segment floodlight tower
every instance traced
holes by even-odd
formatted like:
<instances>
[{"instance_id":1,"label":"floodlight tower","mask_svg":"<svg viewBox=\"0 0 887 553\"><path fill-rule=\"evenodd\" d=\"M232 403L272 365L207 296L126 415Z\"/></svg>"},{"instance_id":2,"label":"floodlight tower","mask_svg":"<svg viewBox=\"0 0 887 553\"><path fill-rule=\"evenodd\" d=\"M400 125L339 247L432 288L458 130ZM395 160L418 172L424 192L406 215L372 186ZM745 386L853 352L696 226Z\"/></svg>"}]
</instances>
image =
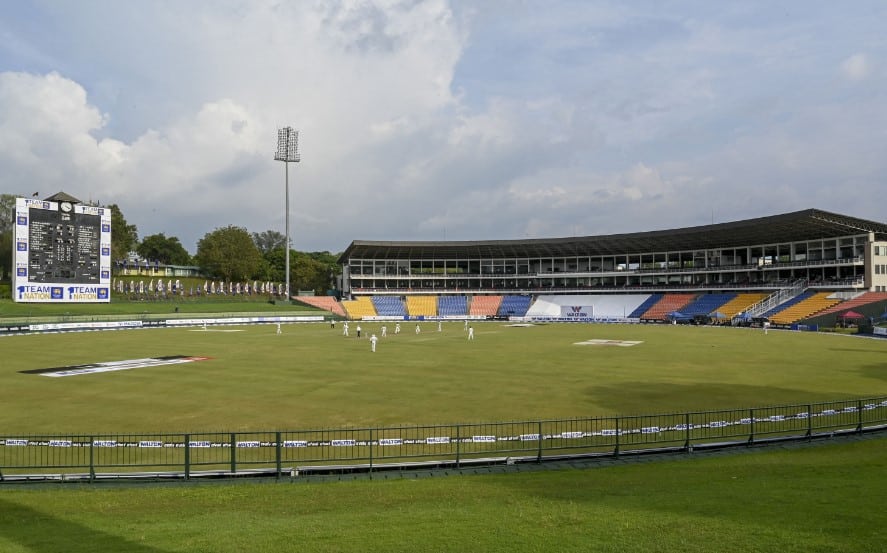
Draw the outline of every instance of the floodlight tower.
<instances>
[{"instance_id":1,"label":"floodlight tower","mask_svg":"<svg viewBox=\"0 0 887 553\"><path fill-rule=\"evenodd\" d=\"M286 179L285 190L285 258L286 262L285 267L285 287L287 304L291 301L290 286L290 224L289 220L290 216L289 188L288 179L288 164L291 162L300 162L300 155L298 151L298 138L299 132L290 127L285 127L278 130L278 139L277 150L275 154L275 160L284 162Z\"/></svg>"}]
</instances>

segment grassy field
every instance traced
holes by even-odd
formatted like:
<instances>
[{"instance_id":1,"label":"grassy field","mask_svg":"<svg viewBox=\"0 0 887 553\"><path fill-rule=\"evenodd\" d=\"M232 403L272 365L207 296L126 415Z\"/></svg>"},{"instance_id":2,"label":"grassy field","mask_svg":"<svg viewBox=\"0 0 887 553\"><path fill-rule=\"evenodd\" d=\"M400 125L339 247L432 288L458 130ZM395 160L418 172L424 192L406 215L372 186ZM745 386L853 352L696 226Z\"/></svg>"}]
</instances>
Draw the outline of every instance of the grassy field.
<instances>
[{"instance_id":1,"label":"grassy field","mask_svg":"<svg viewBox=\"0 0 887 553\"><path fill-rule=\"evenodd\" d=\"M389 322L389 336L380 341L377 353L370 352L369 333L381 334L381 323L363 323L364 338L342 336L341 324L283 324L283 335L275 335L276 325L164 329L13 336L0 339L0 388L6 393L0 411L6 432L153 432L274 430L495 421L675 412L868 397L887 393L887 375L882 367L887 341L805 333L705 327L657 325L545 325L525 327L496 322L476 324L476 341L467 341L462 322L449 322L438 332L435 323L424 323L421 335L406 323L398 336ZM49 378L19 371L170 355L203 356L207 361L61 378ZM590 339L640 341L633 347L574 345Z\"/></svg>"},{"instance_id":2,"label":"grassy field","mask_svg":"<svg viewBox=\"0 0 887 553\"><path fill-rule=\"evenodd\" d=\"M374 355L366 339L343 338L341 324L285 324L279 337L274 325L193 329L185 328L0 337L0 419L3 433L228 431L446 423L650 413L810 402L887 394L886 342L835 335L722 328L651 325L544 325L524 327L498 322L475 324L477 339L469 343L461 323L424 323L418 336L410 324L396 337L392 323ZM883 551L883 497L887 496L887 439L787 450L757 450L730 456L707 456L591 469L411 480L294 484L244 483L116 487L71 485L3 488L0 497L0 551L7 552L375 551L850 551ZM209 356L202 362L50 379L19 371L167 355ZM574 345L592 339L639 341L632 347ZM381 323L366 323L362 332L380 334Z\"/></svg>"},{"instance_id":3,"label":"grassy field","mask_svg":"<svg viewBox=\"0 0 887 553\"><path fill-rule=\"evenodd\" d=\"M136 487L39 487L4 489L0 495L0 551L7 553L63 553L129 552L133 553L310 551L315 552L459 552L470 551L619 553L650 552L827 553L884 551L883 498L887 496L887 439L823 445L787 451L757 450L727 456L683 458L679 460L575 470L386 481L362 481L304 484L214 484Z\"/></svg>"}]
</instances>

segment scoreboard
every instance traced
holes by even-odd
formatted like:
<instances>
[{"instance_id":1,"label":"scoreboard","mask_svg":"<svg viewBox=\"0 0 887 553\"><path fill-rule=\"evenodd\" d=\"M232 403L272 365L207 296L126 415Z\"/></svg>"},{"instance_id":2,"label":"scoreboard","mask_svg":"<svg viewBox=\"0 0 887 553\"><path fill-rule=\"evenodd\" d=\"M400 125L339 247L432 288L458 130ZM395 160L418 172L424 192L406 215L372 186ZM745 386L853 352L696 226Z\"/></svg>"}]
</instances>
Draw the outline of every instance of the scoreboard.
<instances>
[{"instance_id":1,"label":"scoreboard","mask_svg":"<svg viewBox=\"0 0 887 553\"><path fill-rule=\"evenodd\" d=\"M18 302L47 302L70 303L110 302L111 251L111 211L106 208L61 202L16 198L13 259L14 268L12 298Z\"/></svg>"}]
</instances>

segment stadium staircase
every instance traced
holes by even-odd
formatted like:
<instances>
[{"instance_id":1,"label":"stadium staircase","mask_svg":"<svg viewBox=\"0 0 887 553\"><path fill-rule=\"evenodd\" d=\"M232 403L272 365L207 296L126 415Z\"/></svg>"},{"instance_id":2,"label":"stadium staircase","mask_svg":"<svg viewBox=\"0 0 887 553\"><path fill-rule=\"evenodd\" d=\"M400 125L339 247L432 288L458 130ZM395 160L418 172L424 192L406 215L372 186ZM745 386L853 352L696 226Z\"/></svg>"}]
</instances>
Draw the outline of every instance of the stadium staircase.
<instances>
[{"instance_id":1,"label":"stadium staircase","mask_svg":"<svg viewBox=\"0 0 887 553\"><path fill-rule=\"evenodd\" d=\"M826 309L835 305L841 302L841 300L828 297L834 294L831 292L806 292L798 297L799 301L786 302L790 304L780 306L773 312L768 312L767 316L770 321L775 324L787 325L815 315Z\"/></svg>"},{"instance_id":2,"label":"stadium staircase","mask_svg":"<svg viewBox=\"0 0 887 553\"><path fill-rule=\"evenodd\" d=\"M790 287L781 289L758 302L748 307L744 312L751 317L757 317L764 316L768 312L775 311L777 307L791 300L804 292L807 284L805 280L797 280Z\"/></svg>"},{"instance_id":3,"label":"stadium staircase","mask_svg":"<svg viewBox=\"0 0 887 553\"><path fill-rule=\"evenodd\" d=\"M760 293L738 293L736 297L721 306L718 310L730 319L741 313L745 312L751 306L765 299L768 294Z\"/></svg>"}]
</instances>

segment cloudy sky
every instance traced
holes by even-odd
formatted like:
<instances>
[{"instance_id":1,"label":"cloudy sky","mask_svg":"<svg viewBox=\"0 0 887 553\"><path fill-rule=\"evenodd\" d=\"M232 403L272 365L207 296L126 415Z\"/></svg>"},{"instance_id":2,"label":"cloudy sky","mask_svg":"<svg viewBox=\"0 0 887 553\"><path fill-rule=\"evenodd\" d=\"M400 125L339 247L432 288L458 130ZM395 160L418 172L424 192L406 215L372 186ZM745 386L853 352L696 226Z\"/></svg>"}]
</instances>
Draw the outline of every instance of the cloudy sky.
<instances>
[{"instance_id":1,"label":"cloudy sky","mask_svg":"<svg viewBox=\"0 0 887 553\"><path fill-rule=\"evenodd\" d=\"M142 237L159 232L178 237L191 253L205 233L230 224L255 232L285 229L285 166L273 160L279 126L299 129L301 163L289 164L292 244L297 250L341 252L352 240L487 240L597 235L685 227L815 208L884 222L887 186L887 3L880 1L652 1L286 0L0 1L0 192L45 197L62 190L85 201L118 204Z\"/></svg>"}]
</instances>

